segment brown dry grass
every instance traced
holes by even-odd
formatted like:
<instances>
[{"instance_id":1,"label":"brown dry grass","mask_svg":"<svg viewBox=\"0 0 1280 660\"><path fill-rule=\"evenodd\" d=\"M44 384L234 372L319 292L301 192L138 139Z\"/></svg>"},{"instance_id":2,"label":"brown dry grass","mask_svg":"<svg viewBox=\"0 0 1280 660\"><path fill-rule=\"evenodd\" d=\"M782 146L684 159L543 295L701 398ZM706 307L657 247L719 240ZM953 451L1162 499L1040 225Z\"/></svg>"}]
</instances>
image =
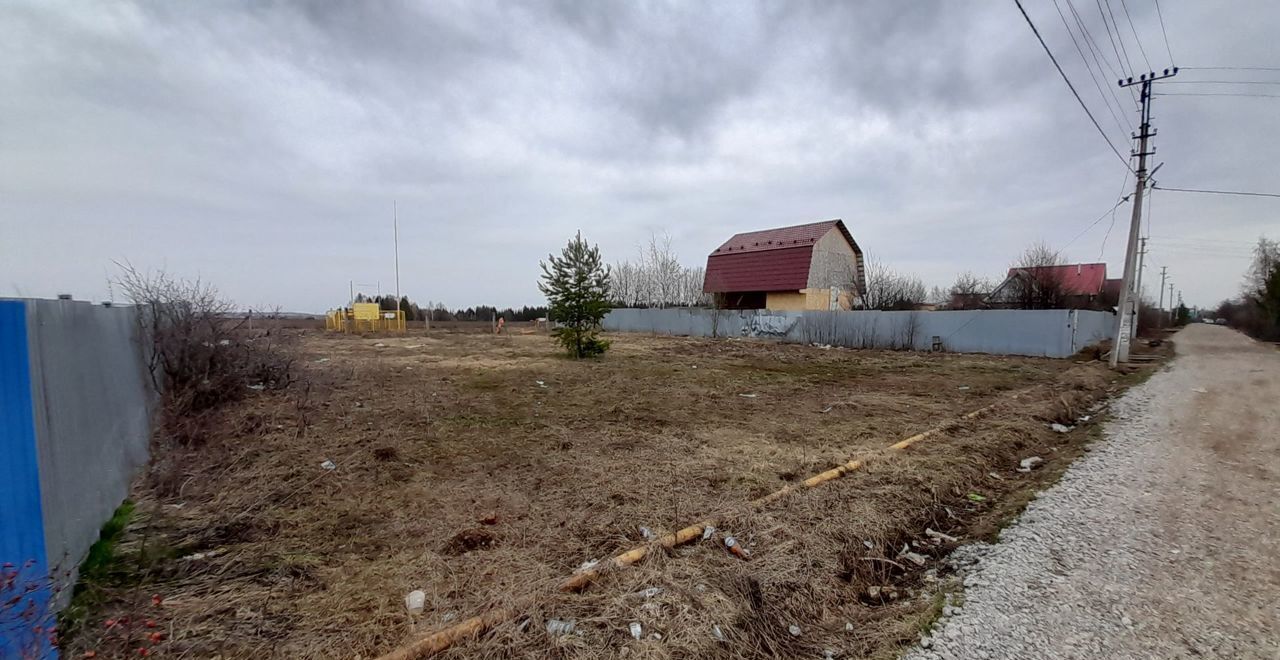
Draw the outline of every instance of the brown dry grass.
<instances>
[{"instance_id":1,"label":"brown dry grass","mask_svg":"<svg viewBox=\"0 0 1280 660\"><path fill-rule=\"evenodd\" d=\"M623 649L638 657L769 657L836 650L853 655L876 653L913 637L933 586L922 571L895 568L903 543L934 560L948 549L927 543L924 527L959 535L976 527L1028 478L1014 470L1018 459L1034 452L1050 460L1082 434L1052 434L1044 424L1101 396L1111 378L1099 365L1035 359L839 350L744 341L614 336L614 350L600 361L563 360L546 336L465 334L366 338L307 333L302 343L311 385L285 393L261 393L223 412L222 435L197 450L167 450L137 494L144 516L130 533L183 554L216 551L205 559L172 559L151 564L138 589L164 593L168 640L157 651L173 657L350 657L385 652L422 633L503 604L518 603L526 614L446 654L450 657L614 657ZM585 560L606 558L642 542L640 526L661 534L714 514L724 514L723 529L745 543L754 556L746 563L709 541L651 556L632 570L607 575L584 594L558 594L553 587ZM744 502L852 458L875 455L892 442L998 400L1005 401L995 413L837 481L755 511ZM415 620L405 612L401 598L415 587L427 591L427 610ZM542 631L547 618L576 619L579 633L556 639ZM633 620L662 639L633 640L626 627ZM125 614L132 599L123 596L96 617ZM88 628L72 644L77 650L103 643ZM869 586L895 587L892 601L868 597ZM1009 401L1008 392L1038 385L1031 395ZM649 599L638 593L651 586L662 591ZM719 626L728 642L716 641L711 626ZM792 622L804 630L798 638L786 632Z\"/></svg>"}]
</instances>

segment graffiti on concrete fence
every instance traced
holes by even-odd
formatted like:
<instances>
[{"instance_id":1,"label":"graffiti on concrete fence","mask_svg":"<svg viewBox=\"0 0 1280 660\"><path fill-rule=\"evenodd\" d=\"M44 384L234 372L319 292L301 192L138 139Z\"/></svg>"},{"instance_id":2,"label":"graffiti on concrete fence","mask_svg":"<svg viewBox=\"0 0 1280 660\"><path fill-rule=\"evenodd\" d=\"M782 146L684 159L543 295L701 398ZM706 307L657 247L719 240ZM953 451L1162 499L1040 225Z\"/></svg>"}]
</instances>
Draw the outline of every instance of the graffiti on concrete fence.
<instances>
[{"instance_id":1,"label":"graffiti on concrete fence","mask_svg":"<svg viewBox=\"0 0 1280 660\"><path fill-rule=\"evenodd\" d=\"M749 317L743 327L742 335L750 337L786 337L796 325L800 318L771 314L760 314Z\"/></svg>"}]
</instances>

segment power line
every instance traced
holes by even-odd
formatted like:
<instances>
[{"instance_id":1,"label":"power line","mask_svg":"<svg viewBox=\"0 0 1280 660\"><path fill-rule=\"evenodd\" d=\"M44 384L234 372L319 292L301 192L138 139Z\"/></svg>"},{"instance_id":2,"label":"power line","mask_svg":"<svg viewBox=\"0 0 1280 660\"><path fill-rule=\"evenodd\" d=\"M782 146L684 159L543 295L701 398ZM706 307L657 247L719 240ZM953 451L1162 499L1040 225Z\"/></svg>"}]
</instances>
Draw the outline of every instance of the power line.
<instances>
[{"instance_id":1,"label":"power line","mask_svg":"<svg viewBox=\"0 0 1280 660\"><path fill-rule=\"evenodd\" d=\"M1166 252L1182 254L1196 254L1245 258L1252 254L1252 251L1240 250L1225 250L1215 249L1211 246L1200 246L1178 245L1169 244L1155 239L1152 243L1157 247Z\"/></svg>"},{"instance_id":2,"label":"power line","mask_svg":"<svg viewBox=\"0 0 1280 660\"><path fill-rule=\"evenodd\" d=\"M1128 60L1126 51L1124 59L1121 56L1121 51L1117 48L1118 24L1114 35L1113 36L1112 25L1107 19L1107 14L1111 12L1109 2L1107 13L1103 12L1102 5L1100 0L1094 0L1101 17L1114 53L1117 61L1117 66L1120 70L1122 75L1116 77L1122 79L1128 76L1125 68L1125 64ZM1132 99L1136 105L1138 102L1135 91L1130 87L1128 90ZM1128 72L1133 70L1130 62ZM1122 40L1119 47L1123 48ZM1112 15L1112 22L1114 22L1114 15Z\"/></svg>"},{"instance_id":3,"label":"power line","mask_svg":"<svg viewBox=\"0 0 1280 660\"><path fill-rule=\"evenodd\" d=\"M1269 98L1280 98L1280 94L1248 93L1212 92L1187 92L1183 93L1175 92L1170 93L1156 93L1155 96L1209 96L1232 97L1246 97Z\"/></svg>"},{"instance_id":4,"label":"power line","mask_svg":"<svg viewBox=\"0 0 1280 660\"><path fill-rule=\"evenodd\" d=\"M1107 136L1096 119L1086 105L1065 73L1027 13L1020 0L1014 0L1021 13L1044 50L1082 108L1086 113L1100 134L1117 157L1125 165L1126 169L1133 171L1127 159L1123 157L1119 151Z\"/></svg>"},{"instance_id":5,"label":"power line","mask_svg":"<svg viewBox=\"0 0 1280 660\"><path fill-rule=\"evenodd\" d=\"M1085 64L1088 72L1107 108L1115 121L1122 134L1126 131L1125 126L1121 121L1115 110L1112 107L1102 86L1095 75L1091 66L1064 15L1057 0L1053 0L1056 9L1078 53ZM1099 67L1099 73L1102 74L1101 67Z\"/></svg>"},{"instance_id":6,"label":"power line","mask_svg":"<svg viewBox=\"0 0 1280 660\"><path fill-rule=\"evenodd\" d=\"M1182 70L1242 70L1265 71L1280 71L1280 67L1264 67L1242 66L1217 66L1215 67L1181 67Z\"/></svg>"},{"instance_id":7,"label":"power line","mask_svg":"<svg viewBox=\"0 0 1280 660\"><path fill-rule=\"evenodd\" d=\"M1098 68L1099 73L1102 74L1103 63L1111 73L1114 79L1120 79L1125 77L1111 63L1088 29L1082 17L1071 0L1065 0L1070 11L1080 31L1084 36L1086 42L1090 48L1090 52ZM1123 113L1123 106L1118 97L1114 87L1107 85L1109 91L1118 108L1120 108L1131 131L1133 130L1133 125L1128 119L1128 115ZM1136 103L1136 98L1130 88L1131 99Z\"/></svg>"},{"instance_id":8,"label":"power line","mask_svg":"<svg viewBox=\"0 0 1280 660\"><path fill-rule=\"evenodd\" d=\"M1194 80L1192 81L1170 81L1166 84L1209 84L1250 85L1280 85L1280 81L1241 81L1219 80Z\"/></svg>"},{"instance_id":9,"label":"power line","mask_svg":"<svg viewBox=\"0 0 1280 660\"><path fill-rule=\"evenodd\" d=\"M1158 240L1164 241L1186 243L1198 245L1209 244L1219 244L1223 247L1236 248L1251 248L1257 243L1252 240L1237 240L1209 238L1186 236L1170 236Z\"/></svg>"},{"instance_id":10,"label":"power line","mask_svg":"<svg viewBox=\"0 0 1280 660\"><path fill-rule=\"evenodd\" d=\"M1120 204L1130 199L1132 194L1128 195L1124 195L1120 198L1120 202L1109 211L1111 219L1111 221L1101 243L1098 260L1101 261L1105 252L1105 247L1115 223L1115 213ZM1119 192L1122 194L1127 186L1128 172L1125 172Z\"/></svg>"},{"instance_id":11,"label":"power line","mask_svg":"<svg viewBox=\"0 0 1280 660\"><path fill-rule=\"evenodd\" d=\"M1244 251L1226 251L1209 249L1198 246L1188 246L1172 245L1158 241L1153 241L1152 244L1159 252L1171 255L1193 254L1207 256L1215 256L1239 258L1247 258L1253 253Z\"/></svg>"},{"instance_id":12,"label":"power line","mask_svg":"<svg viewBox=\"0 0 1280 660\"><path fill-rule=\"evenodd\" d=\"M1235 260L1249 258L1245 256L1207 253L1197 253L1185 252L1180 255L1188 257L1193 257L1214 258Z\"/></svg>"},{"instance_id":13,"label":"power line","mask_svg":"<svg viewBox=\"0 0 1280 660\"><path fill-rule=\"evenodd\" d=\"M1110 60L1106 58L1105 54L1095 41L1085 25L1083 20L1079 13L1074 6L1072 0L1065 0L1068 7L1081 31L1085 36L1087 42L1091 44L1091 51L1097 61L1098 54L1102 54L1102 60L1110 71L1113 77L1118 79L1125 77L1112 66Z\"/></svg>"},{"instance_id":14,"label":"power line","mask_svg":"<svg viewBox=\"0 0 1280 660\"><path fill-rule=\"evenodd\" d=\"M1106 244L1109 239L1109 236L1115 225L1115 211L1119 205L1115 206L1110 212L1111 222L1108 227L1107 231L1104 235L1100 248L1098 260L1102 262Z\"/></svg>"},{"instance_id":15,"label":"power line","mask_svg":"<svg viewBox=\"0 0 1280 660\"><path fill-rule=\"evenodd\" d=\"M1115 40L1119 42L1120 50L1124 55L1124 60L1128 65L1128 71L1132 72L1135 70L1129 57L1121 33L1110 4L1110 0L1104 0L1107 8L1107 14L1110 16L1112 25L1115 27ZM1100 11L1101 13L1101 6L1099 6ZM1104 15L1104 23L1106 18Z\"/></svg>"},{"instance_id":16,"label":"power line","mask_svg":"<svg viewBox=\"0 0 1280 660\"><path fill-rule=\"evenodd\" d=\"M1172 53L1164 23L1161 8L1160 10L1159 0L1154 0L1155 6L1157 10L1159 21L1167 52L1169 56L1171 66L1176 66Z\"/></svg>"},{"instance_id":17,"label":"power line","mask_svg":"<svg viewBox=\"0 0 1280 660\"><path fill-rule=\"evenodd\" d=\"M1170 188L1162 186L1155 187L1161 190L1179 192L1207 194L1268 197L1280 198L1280 193L1251 192L1247 191L1229 191L1201 189Z\"/></svg>"},{"instance_id":18,"label":"power line","mask_svg":"<svg viewBox=\"0 0 1280 660\"><path fill-rule=\"evenodd\" d=\"M1143 59L1147 66L1147 71L1152 71L1153 69L1142 45L1128 9L1125 0L1120 0L1122 7L1132 31L1135 41L1142 55Z\"/></svg>"},{"instance_id":19,"label":"power line","mask_svg":"<svg viewBox=\"0 0 1280 660\"><path fill-rule=\"evenodd\" d=\"M1178 248L1184 248L1191 247L1226 253L1249 253L1253 251L1254 243L1243 242L1233 245L1221 244L1194 239L1184 239L1176 237L1152 238L1156 243Z\"/></svg>"},{"instance_id":20,"label":"power line","mask_svg":"<svg viewBox=\"0 0 1280 660\"><path fill-rule=\"evenodd\" d=\"M1083 19L1070 0L1065 0L1081 33L1083 34L1090 53L1093 58L1101 77L1105 78L1103 71L1103 63L1111 73L1114 79L1119 79L1124 77L1111 65L1104 52L1090 33ZM1107 83L1106 87L1125 121L1131 133L1134 131L1134 127L1119 98L1115 87ZM1131 99L1136 103L1136 98L1133 94L1133 90L1129 89Z\"/></svg>"},{"instance_id":21,"label":"power line","mask_svg":"<svg viewBox=\"0 0 1280 660\"><path fill-rule=\"evenodd\" d=\"M1061 252L1063 251L1081 237L1091 230L1105 218L1110 215L1114 218L1113 211L1129 200L1129 196L1125 196L1109 209L1099 216L1083 230L1062 246L1058 251Z\"/></svg>"}]
</instances>

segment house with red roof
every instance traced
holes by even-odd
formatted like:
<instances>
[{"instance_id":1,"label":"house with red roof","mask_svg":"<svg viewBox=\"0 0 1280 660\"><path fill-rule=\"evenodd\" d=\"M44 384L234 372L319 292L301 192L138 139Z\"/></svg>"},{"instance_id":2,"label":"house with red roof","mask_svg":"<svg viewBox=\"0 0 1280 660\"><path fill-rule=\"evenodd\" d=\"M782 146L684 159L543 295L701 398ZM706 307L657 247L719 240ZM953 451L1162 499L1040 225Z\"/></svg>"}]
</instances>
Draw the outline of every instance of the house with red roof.
<instances>
[{"instance_id":1,"label":"house with red roof","mask_svg":"<svg viewBox=\"0 0 1280 660\"><path fill-rule=\"evenodd\" d=\"M735 234L708 256L703 292L714 294L717 307L730 309L823 310L851 309L858 306L865 287L865 264L862 251L843 222L837 219L827 221Z\"/></svg>"},{"instance_id":2,"label":"house with red roof","mask_svg":"<svg viewBox=\"0 0 1280 660\"><path fill-rule=\"evenodd\" d=\"M1022 267L1010 267L1005 280L985 299L989 306L1007 308L1047 308L1108 309L1117 304L1121 280L1106 278L1106 263L1082 263L1050 266Z\"/></svg>"}]
</instances>

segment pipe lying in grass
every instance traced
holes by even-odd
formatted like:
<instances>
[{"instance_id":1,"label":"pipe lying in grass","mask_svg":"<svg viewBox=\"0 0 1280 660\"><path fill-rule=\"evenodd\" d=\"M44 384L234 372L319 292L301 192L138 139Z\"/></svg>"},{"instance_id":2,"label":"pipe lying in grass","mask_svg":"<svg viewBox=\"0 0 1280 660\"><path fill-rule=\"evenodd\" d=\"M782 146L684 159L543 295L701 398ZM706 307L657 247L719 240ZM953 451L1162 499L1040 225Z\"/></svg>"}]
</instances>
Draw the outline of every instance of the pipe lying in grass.
<instances>
[{"instance_id":1,"label":"pipe lying in grass","mask_svg":"<svg viewBox=\"0 0 1280 660\"><path fill-rule=\"evenodd\" d=\"M482 615L473 617L414 642L382 656L379 660L416 660L442 652L458 642L478 636L490 628L518 616L516 608L506 607L489 611Z\"/></svg>"},{"instance_id":2,"label":"pipe lying in grass","mask_svg":"<svg viewBox=\"0 0 1280 660\"><path fill-rule=\"evenodd\" d=\"M455 643L478 636L494 626L518 616L515 608L500 608L441 630L382 657L378 660L416 660L444 651ZM615 556L603 567L594 567L577 572L559 585L559 590L565 592L580 591L600 577L606 571L630 566L645 558L655 546L668 550L701 538L707 526L713 526L719 521L712 519L659 537L654 543L639 546ZM798 484L790 485L751 501L754 506L768 504L795 492L812 488L857 470L865 465L864 461L855 459L804 480ZM997 404L992 404L965 414L958 418L890 445L887 450L901 451L921 441L950 429L965 421L970 421L994 409Z\"/></svg>"},{"instance_id":3,"label":"pipe lying in grass","mask_svg":"<svg viewBox=\"0 0 1280 660\"><path fill-rule=\"evenodd\" d=\"M709 521L689 526L658 538L654 544L639 546L616 556L609 561L606 568L591 568L582 570L564 581L559 586L560 591L571 592L581 590L597 578L607 569L627 567L636 563L645 557L654 546L670 549L693 541L701 537L708 526L714 526L716 521Z\"/></svg>"},{"instance_id":4,"label":"pipe lying in grass","mask_svg":"<svg viewBox=\"0 0 1280 660\"><path fill-rule=\"evenodd\" d=\"M920 441L949 429L962 422L974 419L990 411L995 408L997 404L990 405L970 412L963 415L958 419L948 423L909 437L890 446L889 449L894 450L903 450Z\"/></svg>"},{"instance_id":5,"label":"pipe lying in grass","mask_svg":"<svg viewBox=\"0 0 1280 660\"><path fill-rule=\"evenodd\" d=\"M795 485L789 485L752 501L752 505L759 506L770 503L797 491L815 487L826 482L843 476L848 473L859 469L864 465L863 461L855 459L836 467L813 476Z\"/></svg>"}]
</instances>

